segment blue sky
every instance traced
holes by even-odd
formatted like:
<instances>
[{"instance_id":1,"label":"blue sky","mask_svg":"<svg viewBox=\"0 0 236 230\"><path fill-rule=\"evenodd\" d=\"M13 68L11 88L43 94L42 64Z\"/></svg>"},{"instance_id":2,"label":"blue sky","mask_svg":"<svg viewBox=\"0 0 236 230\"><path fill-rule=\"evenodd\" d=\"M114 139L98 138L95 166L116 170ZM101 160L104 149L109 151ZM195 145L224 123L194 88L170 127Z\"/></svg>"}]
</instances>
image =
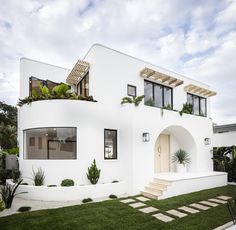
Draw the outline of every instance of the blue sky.
<instances>
[{"instance_id":1,"label":"blue sky","mask_svg":"<svg viewBox=\"0 0 236 230\"><path fill-rule=\"evenodd\" d=\"M99 43L147 61L197 80L201 81L210 85L212 89L219 94L211 99L213 122L220 123L236 123L236 107L235 103L236 93L236 16L236 0L146 0L89 0L26 0L22 1L16 0L0 1L1 5L0 12L0 82L1 86L0 99L11 104L16 104L19 92L19 60L22 56L46 62L68 68L72 68L78 58L82 58L92 44Z\"/></svg>"}]
</instances>

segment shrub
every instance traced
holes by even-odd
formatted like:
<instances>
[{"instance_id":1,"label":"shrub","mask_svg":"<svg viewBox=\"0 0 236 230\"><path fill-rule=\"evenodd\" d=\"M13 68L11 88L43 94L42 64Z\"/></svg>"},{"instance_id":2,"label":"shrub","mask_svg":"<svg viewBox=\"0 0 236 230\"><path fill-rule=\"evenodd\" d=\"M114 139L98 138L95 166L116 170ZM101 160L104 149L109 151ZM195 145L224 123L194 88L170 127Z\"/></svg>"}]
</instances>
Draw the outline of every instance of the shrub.
<instances>
[{"instance_id":1,"label":"shrub","mask_svg":"<svg viewBox=\"0 0 236 230\"><path fill-rule=\"evenodd\" d=\"M108 196L110 197L108 198L115 199L118 197L116 195L112 194Z\"/></svg>"},{"instance_id":2,"label":"shrub","mask_svg":"<svg viewBox=\"0 0 236 230\"><path fill-rule=\"evenodd\" d=\"M100 172L101 170L97 168L95 159L94 159L92 164L91 167L88 168L87 178L90 180L91 184L96 184L98 181L100 176Z\"/></svg>"},{"instance_id":3,"label":"shrub","mask_svg":"<svg viewBox=\"0 0 236 230\"><path fill-rule=\"evenodd\" d=\"M22 185L30 185L28 183L24 182L22 183L20 184Z\"/></svg>"},{"instance_id":4,"label":"shrub","mask_svg":"<svg viewBox=\"0 0 236 230\"><path fill-rule=\"evenodd\" d=\"M21 212L26 212L31 210L31 207L29 206L23 206L21 207L16 211Z\"/></svg>"},{"instance_id":5,"label":"shrub","mask_svg":"<svg viewBox=\"0 0 236 230\"><path fill-rule=\"evenodd\" d=\"M13 169L12 172L12 178L14 183L18 182L21 177L21 173L20 170L16 169Z\"/></svg>"},{"instance_id":6,"label":"shrub","mask_svg":"<svg viewBox=\"0 0 236 230\"><path fill-rule=\"evenodd\" d=\"M45 176L43 171L40 167L36 173L33 169L33 177L34 185L37 186L42 186L44 184Z\"/></svg>"},{"instance_id":7,"label":"shrub","mask_svg":"<svg viewBox=\"0 0 236 230\"><path fill-rule=\"evenodd\" d=\"M114 181L111 182L113 183L118 183L119 181L118 180L114 180Z\"/></svg>"},{"instance_id":8,"label":"shrub","mask_svg":"<svg viewBox=\"0 0 236 230\"><path fill-rule=\"evenodd\" d=\"M61 186L74 186L74 181L71 179L64 179L63 181L62 179Z\"/></svg>"},{"instance_id":9,"label":"shrub","mask_svg":"<svg viewBox=\"0 0 236 230\"><path fill-rule=\"evenodd\" d=\"M0 212L4 210L5 206L3 201L1 199L0 201Z\"/></svg>"},{"instance_id":10,"label":"shrub","mask_svg":"<svg viewBox=\"0 0 236 230\"><path fill-rule=\"evenodd\" d=\"M90 198L86 198L82 200L82 203L86 203L94 201Z\"/></svg>"},{"instance_id":11,"label":"shrub","mask_svg":"<svg viewBox=\"0 0 236 230\"><path fill-rule=\"evenodd\" d=\"M11 147L13 148L4 149L4 151L5 151L9 154L18 154L19 152L19 148L17 147Z\"/></svg>"},{"instance_id":12,"label":"shrub","mask_svg":"<svg viewBox=\"0 0 236 230\"><path fill-rule=\"evenodd\" d=\"M16 190L21 183L23 181L21 180L19 181L12 186L11 186L8 184L5 185L0 188L0 193L3 201L5 205L5 208L9 209L11 207L14 197L19 194L25 193L27 192L20 192L22 193L15 194Z\"/></svg>"},{"instance_id":13,"label":"shrub","mask_svg":"<svg viewBox=\"0 0 236 230\"><path fill-rule=\"evenodd\" d=\"M0 171L0 183L1 181L4 185L5 184L7 179L11 179L12 177L12 170L7 170L3 169L1 170Z\"/></svg>"},{"instance_id":14,"label":"shrub","mask_svg":"<svg viewBox=\"0 0 236 230\"><path fill-rule=\"evenodd\" d=\"M48 187L57 187L57 185L48 185Z\"/></svg>"}]
</instances>

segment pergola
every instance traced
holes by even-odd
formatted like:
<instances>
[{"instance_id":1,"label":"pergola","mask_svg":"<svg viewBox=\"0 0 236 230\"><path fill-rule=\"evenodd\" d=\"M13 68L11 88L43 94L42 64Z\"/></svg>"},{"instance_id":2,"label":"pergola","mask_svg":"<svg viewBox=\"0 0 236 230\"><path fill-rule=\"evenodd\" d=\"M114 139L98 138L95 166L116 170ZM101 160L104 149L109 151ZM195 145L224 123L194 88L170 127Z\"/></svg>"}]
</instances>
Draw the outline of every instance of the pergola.
<instances>
[{"instance_id":1,"label":"pergola","mask_svg":"<svg viewBox=\"0 0 236 230\"><path fill-rule=\"evenodd\" d=\"M217 93L208 89L203 88L192 84L190 84L184 87L184 88L186 92L196 94L200 96L206 97L210 97L216 95Z\"/></svg>"}]
</instances>

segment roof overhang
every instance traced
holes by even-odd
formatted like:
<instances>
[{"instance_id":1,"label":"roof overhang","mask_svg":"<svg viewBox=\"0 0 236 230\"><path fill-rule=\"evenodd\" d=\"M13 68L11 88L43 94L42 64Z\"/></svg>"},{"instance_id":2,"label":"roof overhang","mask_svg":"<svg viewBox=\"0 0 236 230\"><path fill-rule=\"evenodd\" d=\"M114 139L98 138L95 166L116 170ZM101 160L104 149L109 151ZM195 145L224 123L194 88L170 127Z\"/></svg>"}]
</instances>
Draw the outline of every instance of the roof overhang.
<instances>
[{"instance_id":1,"label":"roof overhang","mask_svg":"<svg viewBox=\"0 0 236 230\"><path fill-rule=\"evenodd\" d=\"M197 86L192 84L190 84L184 87L184 88L186 92L196 94L203 97L210 97L216 95L217 93L213 91Z\"/></svg>"},{"instance_id":2,"label":"roof overhang","mask_svg":"<svg viewBox=\"0 0 236 230\"><path fill-rule=\"evenodd\" d=\"M90 64L87 62L80 60L79 59L71 71L66 80L66 83L70 85L77 85L80 81L86 74L89 70Z\"/></svg>"},{"instance_id":3,"label":"roof overhang","mask_svg":"<svg viewBox=\"0 0 236 230\"><path fill-rule=\"evenodd\" d=\"M157 82L158 83L166 85L172 87L176 87L184 83L185 82L179 79L157 71L153 70L149 68L146 67L140 71L140 76L146 79Z\"/></svg>"}]
</instances>

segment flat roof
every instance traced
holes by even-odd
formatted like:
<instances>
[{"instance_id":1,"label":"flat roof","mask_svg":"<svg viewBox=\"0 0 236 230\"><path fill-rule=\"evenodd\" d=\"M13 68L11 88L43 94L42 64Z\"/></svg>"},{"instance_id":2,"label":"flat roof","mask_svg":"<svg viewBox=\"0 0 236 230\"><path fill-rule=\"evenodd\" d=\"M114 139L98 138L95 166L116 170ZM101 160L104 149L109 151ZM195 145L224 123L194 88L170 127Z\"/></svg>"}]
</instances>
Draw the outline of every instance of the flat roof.
<instances>
[{"instance_id":1,"label":"flat roof","mask_svg":"<svg viewBox=\"0 0 236 230\"><path fill-rule=\"evenodd\" d=\"M233 123L233 124L217 125L213 125L213 132L216 133L220 133L229 132L236 131L236 123Z\"/></svg>"}]
</instances>

